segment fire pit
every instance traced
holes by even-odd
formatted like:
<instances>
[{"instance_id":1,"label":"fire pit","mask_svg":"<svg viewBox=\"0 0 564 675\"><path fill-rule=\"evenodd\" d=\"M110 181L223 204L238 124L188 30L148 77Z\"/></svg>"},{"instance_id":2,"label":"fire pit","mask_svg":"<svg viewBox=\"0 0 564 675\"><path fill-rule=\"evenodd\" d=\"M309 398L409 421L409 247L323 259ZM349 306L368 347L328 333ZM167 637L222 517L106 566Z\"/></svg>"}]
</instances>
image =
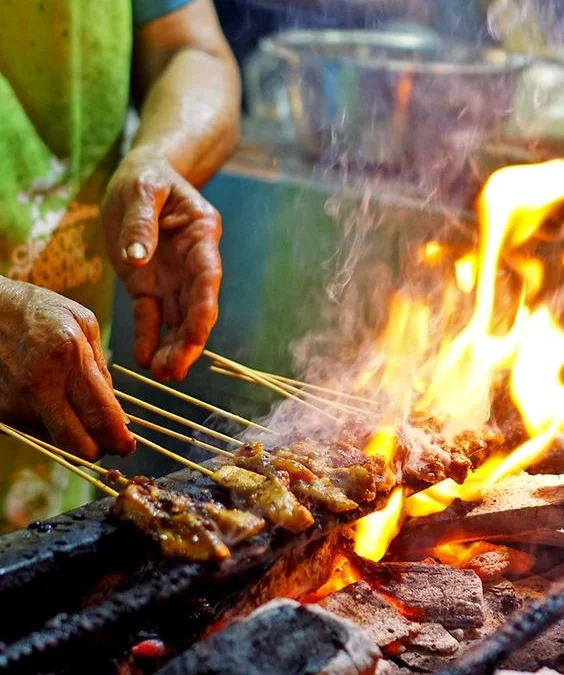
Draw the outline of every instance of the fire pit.
<instances>
[{"instance_id":1,"label":"fire pit","mask_svg":"<svg viewBox=\"0 0 564 675\"><path fill-rule=\"evenodd\" d=\"M264 516L264 530L233 545L217 559L165 558L161 539L110 516L108 500L0 539L0 598L9 610L0 617L0 672L109 674L284 673L489 673L503 667L523 672L564 669L564 566L564 453L560 435L564 421L564 334L559 326L559 278L546 251L560 236L559 206L564 194L564 161L526 167L510 167L493 175L480 197L481 241L454 245L431 239L413 253L417 279L393 292L385 324L377 334L345 335L340 353L344 365L308 360L324 377L293 380L253 369L209 351L213 371L265 387L286 398L260 426L253 421L241 438L208 429L216 441L235 444L235 451L195 441L220 456L202 465L177 457L194 468L165 478L163 484L172 492L227 509L243 507ZM217 478L223 468L242 469L257 485L270 480L309 518L298 527L285 527L280 513ZM179 438L180 434L132 415L133 422ZM152 409L140 400L117 391L126 404ZM221 410L229 421L245 421ZM170 421L182 423L182 417L167 414ZM116 488L128 482L118 475Z\"/></svg>"},{"instance_id":2,"label":"fire pit","mask_svg":"<svg viewBox=\"0 0 564 675\"><path fill-rule=\"evenodd\" d=\"M240 550L230 566L219 569L161 561L146 539L107 520L107 501L2 538L0 552L2 570L0 594L10 612L3 615L1 633L6 644L0 652L0 672L29 673L171 673L440 672L487 672L479 669L457 671L464 653L490 634L498 641L497 633L512 614L534 600L543 602L552 581L563 577L561 532L564 528L564 480L560 476L523 474L500 483L489 499L461 514L461 503L438 516L410 522L382 562L375 563L354 553L353 529L332 519L297 538L273 534ZM523 651L517 648L537 634L528 621L524 635L512 634L513 643L502 655L508 667L535 672L543 664L562 671L564 631L561 620ZM511 544L492 543L487 528L482 529L480 548L470 557L456 554L468 522L468 540L477 539L476 520L484 521L487 513L508 523L507 534L494 526L496 542L508 538ZM554 543L523 546L513 540L515 515L529 516L546 538L553 527ZM185 492L207 489L201 477L183 471L166 479L168 485ZM535 612L542 628L562 615L562 592L556 614L551 604ZM444 550L445 522L458 532L457 543ZM301 603L281 601L266 604L276 598L294 598ZM416 542L405 556L405 542ZM506 503L507 492L514 495L512 504Z\"/></svg>"}]
</instances>

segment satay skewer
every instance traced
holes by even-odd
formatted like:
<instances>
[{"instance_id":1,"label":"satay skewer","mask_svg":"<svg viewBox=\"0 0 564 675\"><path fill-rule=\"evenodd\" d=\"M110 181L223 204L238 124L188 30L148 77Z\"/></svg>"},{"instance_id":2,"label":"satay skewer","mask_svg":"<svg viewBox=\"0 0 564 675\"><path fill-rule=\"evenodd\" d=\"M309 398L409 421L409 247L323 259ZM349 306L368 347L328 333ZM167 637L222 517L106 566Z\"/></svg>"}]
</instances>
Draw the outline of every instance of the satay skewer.
<instances>
[{"instance_id":1,"label":"satay skewer","mask_svg":"<svg viewBox=\"0 0 564 675\"><path fill-rule=\"evenodd\" d=\"M59 455L44 448L37 443L28 439L24 435L12 428L0 422L0 431L5 434L15 439L20 441L29 447L37 451L94 486L108 495L115 498L119 493L115 490L68 461Z\"/></svg>"},{"instance_id":2,"label":"satay skewer","mask_svg":"<svg viewBox=\"0 0 564 675\"><path fill-rule=\"evenodd\" d=\"M212 477L214 472L200 465L199 464L170 451L162 446L151 441L135 433L132 434L137 441L153 450L178 462L193 470L198 471L203 474Z\"/></svg>"},{"instance_id":3,"label":"satay skewer","mask_svg":"<svg viewBox=\"0 0 564 675\"><path fill-rule=\"evenodd\" d=\"M341 398L356 402L363 405L375 405L375 401L369 398L343 392L337 390L303 381L264 371L248 368L261 375L279 382L283 382L298 387L310 389L325 394L334 398ZM218 361L216 365L212 365L211 369L215 372L226 375L239 376L239 379L245 379L252 381L250 377L246 377L227 367L220 365Z\"/></svg>"},{"instance_id":4,"label":"satay skewer","mask_svg":"<svg viewBox=\"0 0 564 675\"><path fill-rule=\"evenodd\" d=\"M116 397L149 411L160 415L170 420L198 431L233 445L240 446L244 445L243 442L219 432L199 424L180 416L153 405L149 403L118 390L114 389Z\"/></svg>"},{"instance_id":5,"label":"satay skewer","mask_svg":"<svg viewBox=\"0 0 564 675\"><path fill-rule=\"evenodd\" d=\"M267 378L261 375L256 371L208 350L204 350L203 354L212 360L218 362L222 365L225 365L236 371L248 376L259 383L277 393L293 400L313 410L317 413L333 421L340 422L339 418L333 415L325 410L314 405L307 401L300 398L294 394L287 391Z\"/></svg>"},{"instance_id":6,"label":"satay skewer","mask_svg":"<svg viewBox=\"0 0 564 675\"><path fill-rule=\"evenodd\" d=\"M128 413L128 417L131 422L181 441L182 441L208 451L212 453L224 456L231 457L232 453L226 450L217 447L203 441L201 441L177 432L139 417Z\"/></svg>"},{"instance_id":7,"label":"satay skewer","mask_svg":"<svg viewBox=\"0 0 564 675\"><path fill-rule=\"evenodd\" d=\"M311 393L303 389L281 380L277 382L273 376L265 374L266 377L287 391L322 403L331 408L336 408L350 414L363 415L371 414L370 411L360 409L359 407L355 407ZM212 365L210 371L218 374L243 380L255 385L260 384L255 381L232 370L227 369Z\"/></svg>"},{"instance_id":8,"label":"satay skewer","mask_svg":"<svg viewBox=\"0 0 564 675\"><path fill-rule=\"evenodd\" d=\"M109 474L113 473L111 470L88 461L82 458L67 452L47 442L32 436L24 432L20 432L15 429L12 429L28 440L34 442L53 453L57 454L68 461L77 465L82 466L98 474L107 478ZM118 472L118 475L111 481L124 485L130 481Z\"/></svg>"},{"instance_id":9,"label":"satay skewer","mask_svg":"<svg viewBox=\"0 0 564 675\"><path fill-rule=\"evenodd\" d=\"M179 391L122 366L115 364L112 367L119 372L124 374L136 380L144 383L154 388L169 394L185 402L202 408L225 417L239 424L266 432L275 434L278 433L252 421L218 407L187 394Z\"/></svg>"}]
</instances>

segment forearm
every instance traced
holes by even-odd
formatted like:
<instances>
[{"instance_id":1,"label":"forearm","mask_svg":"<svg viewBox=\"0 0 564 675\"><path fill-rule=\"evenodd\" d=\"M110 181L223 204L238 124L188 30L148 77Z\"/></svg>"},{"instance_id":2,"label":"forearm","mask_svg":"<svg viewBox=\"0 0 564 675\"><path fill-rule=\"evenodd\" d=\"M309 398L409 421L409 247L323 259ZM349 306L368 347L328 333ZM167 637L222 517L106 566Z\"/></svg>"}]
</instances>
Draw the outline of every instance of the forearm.
<instances>
[{"instance_id":1,"label":"forearm","mask_svg":"<svg viewBox=\"0 0 564 675\"><path fill-rule=\"evenodd\" d=\"M179 173L195 186L201 185L219 168L232 152L238 140L240 109L240 80L236 63L230 55L216 55L197 49L188 48L177 51L149 92L142 107L140 128L133 144L133 154L149 152L159 156L165 156Z\"/></svg>"}]
</instances>

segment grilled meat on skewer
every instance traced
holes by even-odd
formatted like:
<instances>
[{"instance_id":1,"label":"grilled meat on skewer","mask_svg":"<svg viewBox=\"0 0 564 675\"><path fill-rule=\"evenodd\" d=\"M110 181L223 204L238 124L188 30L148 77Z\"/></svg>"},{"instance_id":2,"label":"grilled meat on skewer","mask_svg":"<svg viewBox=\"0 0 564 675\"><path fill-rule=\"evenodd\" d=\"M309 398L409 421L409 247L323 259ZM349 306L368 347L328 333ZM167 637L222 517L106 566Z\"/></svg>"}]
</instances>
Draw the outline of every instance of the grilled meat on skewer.
<instances>
[{"instance_id":1,"label":"grilled meat on skewer","mask_svg":"<svg viewBox=\"0 0 564 675\"><path fill-rule=\"evenodd\" d=\"M147 479L135 479L118 496L112 508L112 514L123 521L129 522L158 542L163 553L168 556L184 558L197 561L220 560L230 557L230 551L223 538L232 544L250 537L264 528L264 520L252 514L228 509L214 503L196 504L188 497L157 486Z\"/></svg>"},{"instance_id":2,"label":"grilled meat on skewer","mask_svg":"<svg viewBox=\"0 0 564 675\"><path fill-rule=\"evenodd\" d=\"M250 512L236 509L229 509L217 502L206 502L201 507L216 524L219 529L224 540L228 545L233 545L250 538L265 529L266 523L264 519Z\"/></svg>"},{"instance_id":3,"label":"grilled meat on skewer","mask_svg":"<svg viewBox=\"0 0 564 675\"><path fill-rule=\"evenodd\" d=\"M296 461L303 465L319 478L328 479L334 487L344 493L348 499L358 504L373 502L378 493L384 491L388 492L395 483L394 475L381 456L368 457L355 447L341 444L336 444L328 448L323 448L312 442L295 442L288 448L275 448L272 453L278 457Z\"/></svg>"},{"instance_id":4,"label":"grilled meat on skewer","mask_svg":"<svg viewBox=\"0 0 564 675\"><path fill-rule=\"evenodd\" d=\"M293 532L301 532L313 524L314 518L307 508L300 504L296 497L290 490L282 475L274 475L267 477L237 466L225 464L214 472L212 479L235 493L247 507L255 509L270 522Z\"/></svg>"},{"instance_id":5,"label":"grilled meat on skewer","mask_svg":"<svg viewBox=\"0 0 564 675\"><path fill-rule=\"evenodd\" d=\"M278 456L274 453L268 453L260 443L253 443L242 447L234 454L234 461L237 466L253 471L266 477L281 476L287 477L292 492L303 502L316 503L334 513L339 513L353 510L358 507L357 503L348 498L344 491L333 485L327 477L319 477L293 457L285 456Z\"/></svg>"}]
</instances>

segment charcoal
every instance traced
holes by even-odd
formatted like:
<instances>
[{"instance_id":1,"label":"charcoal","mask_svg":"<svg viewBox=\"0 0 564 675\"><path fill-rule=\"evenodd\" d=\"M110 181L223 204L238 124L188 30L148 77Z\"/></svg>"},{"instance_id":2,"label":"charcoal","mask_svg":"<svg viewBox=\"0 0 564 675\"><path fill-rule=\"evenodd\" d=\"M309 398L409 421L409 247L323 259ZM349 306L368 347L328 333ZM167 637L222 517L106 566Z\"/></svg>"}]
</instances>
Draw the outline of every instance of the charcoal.
<instances>
[{"instance_id":1,"label":"charcoal","mask_svg":"<svg viewBox=\"0 0 564 675\"><path fill-rule=\"evenodd\" d=\"M374 643L383 648L393 643L404 641L418 632L420 628L419 624L407 620L386 600L377 594L366 581L359 581L330 596L319 603L323 607L335 615L343 618L347 618L363 629L370 637Z\"/></svg>"},{"instance_id":2,"label":"charcoal","mask_svg":"<svg viewBox=\"0 0 564 675\"><path fill-rule=\"evenodd\" d=\"M542 668L534 672L528 672L504 669L495 671L495 675L559 675L558 671L553 670L549 668Z\"/></svg>"},{"instance_id":3,"label":"charcoal","mask_svg":"<svg viewBox=\"0 0 564 675\"><path fill-rule=\"evenodd\" d=\"M437 673L447 666L453 661L453 657L446 657L430 654L424 654L416 652L405 652L396 657L400 662L414 670L427 673Z\"/></svg>"},{"instance_id":4,"label":"charcoal","mask_svg":"<svg viewBox=\"0 0 564 675\"><path fill-rule=\"evenodd\" d=\"M360 570L366 579L380 594L394 599L395 603L400 606L403 614L414 621L439 623L448 629L478 627L483 624L484 619L482 583L474 571L456 569L443 565L415 563L374 563L356 556L353 562Z\"/></svg>"},{"instance_id":5,"label":"charcoal","mask_svg":"<svg viewBox=\"0 0 564 675\"><path fill-rule=\"evenodd\" d=\"M378 672L384 675L385 670L376 670L382 654L365 633L349 622L338 619L322 609L313 605L302 605L292 600L274 600L258 609L245 620L235 622L206 640L198 643L189 651L174 659L158 671L158 675L266 675L373 675Z\"/></svg>"},{"instance_id":6,"label":"charcoal","mask_svg":"<svg viewBox=\"0 0 564 675\"><path fill-rule=\"evenodd\" d=\"M482 581L494 581L500 578L505 574L524 574L530 571L534 565L535 559L530 555L524 552L516 550L506 546L498 546L490 550L486 550L472 557L463 567L475 571Z\"/></svg>"},{"instance_id":7,"label":"charcoal","mask_svg":"<svg viewBox=\"0 0 564 675\"><path fill-rule=\"evenodd\" d=\"M431 653L443 655L454 655L459 651L460 647L459 643L441 624L435 623L426 623L420 625L419 631L409 642L409 650L415 651Z\"/></svg>"},{"instance_id":8,"label":"charcoal","mask_svg":"<svg viewBox=\"0 0 564 675\"><path fill-rule=\"evenodd\" d=\"M486 584L484 587L484 601L485 619L482 633L485 635L491 633L499 628L507 619L512 613L520 607L522 603L518 596L512 583L506 580L501 580L493 584Z\"/></svg>"},{"instance_id":9,"label":"charcoal","mask_svg":"<svg viewBox=\"0 0 564 675\"><path fill-rule=\"evenodd\" d=\"M504 661L503 666L510 669L526 669L534 672L544 666L563 672L564 668L564 620L561 620L552 626L544 633L524 647L515 651Z\"/></svg>"}]
</instances>

